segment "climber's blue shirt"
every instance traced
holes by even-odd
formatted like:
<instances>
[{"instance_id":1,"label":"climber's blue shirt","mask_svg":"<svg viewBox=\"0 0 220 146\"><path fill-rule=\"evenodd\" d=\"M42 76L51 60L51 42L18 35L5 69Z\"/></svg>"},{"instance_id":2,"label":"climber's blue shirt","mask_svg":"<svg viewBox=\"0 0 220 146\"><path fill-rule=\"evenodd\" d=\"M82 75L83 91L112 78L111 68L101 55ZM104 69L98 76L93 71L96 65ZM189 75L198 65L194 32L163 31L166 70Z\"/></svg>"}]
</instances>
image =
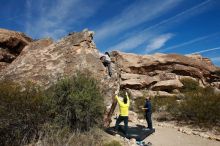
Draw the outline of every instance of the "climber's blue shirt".
<instances>
[{"instance_id":1,"label":"climber's blue shirt","mask_svg":"<svg viewBox=\"0 0 220 146\"><path fill-rule=\"evenodd\" d=\"M148 108L144 111L147 113L151 113L152 111L151 103L150 100L146 100L144 108Z\"/></svg>"}]
</instances>

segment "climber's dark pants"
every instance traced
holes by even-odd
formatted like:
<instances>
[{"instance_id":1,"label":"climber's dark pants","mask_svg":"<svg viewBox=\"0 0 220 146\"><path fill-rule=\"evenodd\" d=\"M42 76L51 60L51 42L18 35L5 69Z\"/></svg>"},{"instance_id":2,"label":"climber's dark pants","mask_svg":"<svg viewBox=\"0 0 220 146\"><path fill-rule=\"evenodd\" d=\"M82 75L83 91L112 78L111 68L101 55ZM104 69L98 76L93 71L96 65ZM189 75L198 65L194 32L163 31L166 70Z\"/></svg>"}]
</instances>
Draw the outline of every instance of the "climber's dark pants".
<instances>
[{"instance_id":1,"label":"climber's dark pants","mask_svg":"<svg viewBox=\"0 0 220 146\"><path fill-rule=\"evenodd\" d=\"M128 124L128 116L119 116L116 121L115 128L117 131L119 127L119 125L123 120L124 122L124 134L126 135L127 134Z\"/></svg>"},{"instance_id":2,"label":"climber's dark pants","mask_svg":"<svg viewBox=\"0 0 220 146\"><path fill-rule=\"evenodd\" d=\"M148 126L147 128L152 129L152 121L151 117L152 113L151 112L147 112L145 116Z\"/></svg>"},{"instance_id":3,"label":"climber's dark pants","mask_svg":"<svg viewBox=\"0 0 220 146\"><path fill-rule=\"evenodd\" d=\"M103 63L104 66L107 67L108 67L108 73L111 78L112 73L111 62L107 60L104 60Z\"/></svg>"}]
</instances>

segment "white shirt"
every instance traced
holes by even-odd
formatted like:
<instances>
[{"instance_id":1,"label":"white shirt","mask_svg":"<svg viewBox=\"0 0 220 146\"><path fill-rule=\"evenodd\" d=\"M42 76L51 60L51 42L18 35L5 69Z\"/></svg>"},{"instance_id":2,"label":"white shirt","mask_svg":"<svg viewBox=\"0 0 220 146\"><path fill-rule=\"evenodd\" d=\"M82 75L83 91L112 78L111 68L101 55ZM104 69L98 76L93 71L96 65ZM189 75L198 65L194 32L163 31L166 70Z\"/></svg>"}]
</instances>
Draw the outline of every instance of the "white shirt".
<instances>
[{"instance_id":1,"label":"white shirt","mask_svg":"<svg viewBox=\"0 0 220 146\"><path fill-rule=\"evenodd\" d=\"M110 57L106 54L103 56L105 56L107 61L111 61Z\"/></svg>"}]
</instances>

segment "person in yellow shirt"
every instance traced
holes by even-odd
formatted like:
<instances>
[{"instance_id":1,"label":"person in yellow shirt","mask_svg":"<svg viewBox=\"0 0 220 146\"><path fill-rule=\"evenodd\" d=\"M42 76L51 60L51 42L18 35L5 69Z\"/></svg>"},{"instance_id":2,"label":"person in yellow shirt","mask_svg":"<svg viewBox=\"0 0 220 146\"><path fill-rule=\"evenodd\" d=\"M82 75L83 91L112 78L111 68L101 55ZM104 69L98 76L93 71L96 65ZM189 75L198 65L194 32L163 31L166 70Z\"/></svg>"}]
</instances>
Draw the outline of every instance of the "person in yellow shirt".
<instances>
[{"instance_id":1,"label":"person in yellow shirt","mask_svg":"<svg viewBox=\"0 0 220 146\"><path fill-rule=\"evenodd\" d=\"M127 93L126 91L126 95L127 96L123 97L123 101L120 100L117 94L115 97L119 105L120 110L120 114L116 121L115 128L115 130L118 130L119 126L119 125L123 120L124 122L124 128L125 126L124 131L125 136L127 134L128 124L128 114L130 103L130 101Z\"/></svg>"}]
</instances>

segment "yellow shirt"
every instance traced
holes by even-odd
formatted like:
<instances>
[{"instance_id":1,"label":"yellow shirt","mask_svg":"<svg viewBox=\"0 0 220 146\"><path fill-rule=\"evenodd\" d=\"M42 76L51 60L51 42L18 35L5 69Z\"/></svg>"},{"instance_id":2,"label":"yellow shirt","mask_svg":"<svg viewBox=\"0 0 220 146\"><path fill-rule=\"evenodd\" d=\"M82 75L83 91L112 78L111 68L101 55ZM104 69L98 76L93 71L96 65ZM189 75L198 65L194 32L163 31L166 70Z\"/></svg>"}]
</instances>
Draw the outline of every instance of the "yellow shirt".
<instances>
[{"instance_id":1,"label":"yellow shirt","mask_svg":"<svg viewBox=\"0 0 220 146\"><path fill-rule=\"evenodd\" d=\"M127 103L126 104L122 101L121 101L117 95L115 97L117 100L119 104L120 110L120 116L128 116L129 107L130 103L129 97L127 96L126 95L127 99Z\"/></svg>"}]
</instances>

